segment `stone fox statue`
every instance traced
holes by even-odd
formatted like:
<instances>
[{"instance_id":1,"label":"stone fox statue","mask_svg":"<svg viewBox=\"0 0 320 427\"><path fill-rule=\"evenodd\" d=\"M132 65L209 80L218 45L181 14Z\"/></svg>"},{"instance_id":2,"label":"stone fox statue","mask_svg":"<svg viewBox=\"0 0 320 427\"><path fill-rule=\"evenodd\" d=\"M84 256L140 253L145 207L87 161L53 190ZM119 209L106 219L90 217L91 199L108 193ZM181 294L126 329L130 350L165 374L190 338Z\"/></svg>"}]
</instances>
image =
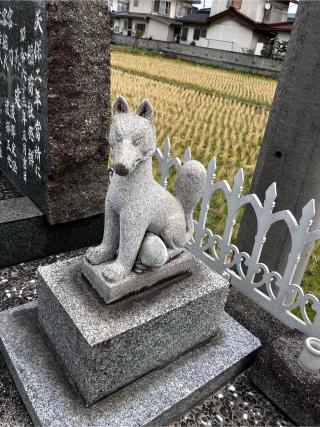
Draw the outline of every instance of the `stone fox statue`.
<instances>
[{"instance_id":1,"label":"stone fox statue","mask_svg":"<svg viewBox=\"0 0 320 427\"><path fill-rule=\"evenodd\" d=\"M98 264L116 259L105 266L103 274L108 281L119 281L129 274L133 267L146 231L153 233L161 238L171 253L183 248L192 235L193 229L192 216L194 208L203 193L206 177L206 170L202 164L196 161L188 161L182 167L176 181L175 197L154 180L152 170L152 156L156 148L156 133L153 117L153 108L149 100L144 100L138 108L136 113L130 111L127 101L122 97L118 97L113 108L113 118L110 129L109 142L113 152L114 164L114 173L106 197L104 235L102 243L97 247L89 249L86 254L87 260L92 264Z\"/></svg>"}]
</instances>

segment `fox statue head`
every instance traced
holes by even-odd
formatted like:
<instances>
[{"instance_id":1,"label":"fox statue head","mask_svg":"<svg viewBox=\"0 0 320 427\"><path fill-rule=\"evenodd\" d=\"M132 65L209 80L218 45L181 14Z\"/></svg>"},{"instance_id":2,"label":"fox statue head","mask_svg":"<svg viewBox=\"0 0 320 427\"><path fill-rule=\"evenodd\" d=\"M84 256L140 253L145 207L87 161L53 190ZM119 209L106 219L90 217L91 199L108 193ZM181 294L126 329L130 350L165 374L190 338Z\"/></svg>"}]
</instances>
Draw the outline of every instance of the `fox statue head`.
<instances>
[{"instance_id":1,"label":"fox statue head","mask_svg":"<svg viewBox=\"0 0 320 427\"><path fill-rule=\"evenodd\" d=\"M131 174L139 163L146 160L151 157L156 147L156 130L154 124L152 103L148 100L143 100L139 106L136 113L131 112L126 99L121 96L117 98L113 107L113 118L110 129L109 138L109 143L112 149L114 162L114 172L121 176L127 176Z\"/></svg>"}]
</instances>

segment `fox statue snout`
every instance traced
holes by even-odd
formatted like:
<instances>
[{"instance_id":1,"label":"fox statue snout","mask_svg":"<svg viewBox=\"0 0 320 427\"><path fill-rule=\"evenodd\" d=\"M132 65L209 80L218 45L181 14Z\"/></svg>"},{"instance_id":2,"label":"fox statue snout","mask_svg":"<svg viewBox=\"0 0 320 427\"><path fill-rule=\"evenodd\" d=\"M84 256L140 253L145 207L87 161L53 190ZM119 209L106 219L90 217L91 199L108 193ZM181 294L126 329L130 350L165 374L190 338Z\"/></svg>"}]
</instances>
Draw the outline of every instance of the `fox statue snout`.
<instances>
[{"instance_id":1,"label":"fox statue snout","mask_svg":"<svg viewBox=\"0 0 320 427\"><path fill-rule=\"evenodd\" d=\"M206 170L201 163L191 160L182 165L177 176L175 197L154 180L152 170L152 155L156 148L156 130L154 125L153 108L149 100L142 101L136 112L131 112L126 100L122 97L118 97L113 108L113 118L110 129L109 138L109 143L112 149L114 162L114 172L108 190L105 207L105 223L103 240L100 246L87 250L86 259L92 264L99 264L109 261L104 268L103 275L108 281L115 282L121 280L129 274L133 267L141 248L148 249L143 251L141 259L146 259L147 265L151 257L154 264L155 248L160 248L161 258L164 263L167 258L162 250L167 248L170 258L180 252L192 235L193 231L193 221L192 216L194 208L203 192L206 178ZM145 235L150 236L150 232L152 237L149 243L142 245ZM150 243L153 248L150 253Z\"/></svg>"}]
</instances>

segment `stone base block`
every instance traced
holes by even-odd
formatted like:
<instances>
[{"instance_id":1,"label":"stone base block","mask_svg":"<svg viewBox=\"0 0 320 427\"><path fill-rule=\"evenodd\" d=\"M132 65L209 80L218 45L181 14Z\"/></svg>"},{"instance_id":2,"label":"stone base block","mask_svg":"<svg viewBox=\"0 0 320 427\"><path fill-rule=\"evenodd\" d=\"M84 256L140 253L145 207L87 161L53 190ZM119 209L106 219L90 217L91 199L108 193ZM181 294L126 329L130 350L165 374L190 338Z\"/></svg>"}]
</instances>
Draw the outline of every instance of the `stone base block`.
<instances>
[{"instance_id":1,"label":"stone base block","mask_svg":"<svg viewBox=\"0 0 320 427\"><path fill-rule=\"evenodd\" d=\"M42 258L51 255L69 251L97 244L101 241L103 235L104 221L104 217L103 213L91 217L56 225L49 225L43 213L26 196L12 199L0 201L0 269L9 266Z\"/></svg>"},{"instance_id":2,"label":"stone base block","mask_svg":"<svg viewBox=\"0 0 320 427\"><path fill-rule=\"evenodd\" d=\"M188 252L183 252L175 258L169 261L164 265L159 268L152 270L146 270L139 274L132 272L125 278L118 282L110 282L105 279L102 274L104 268L108 263L92 266L84 257L81 272L104 300L108 304L131 294L137 293L141 290L155 286L164 282L169 283L169 279L173 282L192 275L192 270L198 268L194 257Z\"/></svg>"},{"instance_id":3,"label":"stone base block","mask_svg":"<svg viewBox=\"0 0 320 427\"><path fill-rule=\"evenodd\" d=\"M258 356L251 372L251 379L257 387L263 391L271 400L299 426L320 426L320 372L316 373L307 372L299 365L297 361L303 347L305 338L302 333L295 331L291 331L271 343L266 345L259 352Z\"/></svg>"},{"instance_id":4,"label":"stone base block","mask_svg":"<svg viewBox=\"0 0 320 427\"><path fill-rule=\"evenodd\" d=\"M164 368L154 371L89 407L85 406L80 394L71 385L41 329L38 322L37 307L35 302L0 313L0 334L1 350L28 411L35 425L50 426L114 427L118 426L167 425L179 417L219 388L248 366L255 351L260 344L258 339L225 313L222 317L218 336L206 344L186 353Z\"/></svg>"},{"instance_id":5,"label":"stone base block","mask_svg":"<svg viewBox=\"0 0 320 427\"><path fill-rule=\"evenodd\" d=\"M91 404L151 371L167 363L191 348L202 343L215 335L222 316L229 286L226 280L221 277L195 258L192 276L171 284L164 283L109 305L104 302L81 274L82 256L66 261L39 268L41 281L39 292L39 321L70 376L80 391L87 405Z\"/></svg>"}]
</instances>

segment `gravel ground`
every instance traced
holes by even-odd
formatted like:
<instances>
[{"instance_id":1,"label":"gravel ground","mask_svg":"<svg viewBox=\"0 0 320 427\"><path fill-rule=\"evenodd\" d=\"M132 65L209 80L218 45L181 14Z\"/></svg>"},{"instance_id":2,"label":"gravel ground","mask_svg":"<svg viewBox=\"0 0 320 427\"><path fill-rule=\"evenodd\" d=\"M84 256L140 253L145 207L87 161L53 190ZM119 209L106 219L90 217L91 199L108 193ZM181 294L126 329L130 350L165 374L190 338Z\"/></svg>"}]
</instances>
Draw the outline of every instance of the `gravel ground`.
<instances>
[{"instance_id":1,"label":"gravel ground","mask_svg":"<svg viewBox=\"0 0 320 427\"><path fill-rule=\"evenodd\" d=\"M175 423L173 427L204 426L239 426L243 427L248 426L293 426L294 424L277 408L273 405L271 401L256 388L251 382L248 375L248 371L245 371L228 384L195 408Z\"/></svg>"},{"instance_id":2,"label":"gravel ground","mask_svg":"<svg viewBox=\"0 0 320 427\"><path fill-rule=\"evenodd\" d=\"M294 425L271 402L252 385L248 377L248 373L244 372L204 402L174 424L174 427L201 426L288 426ZM83 254L84 249L54 256L43 259L6 268L0 270L0 309L4 310L32 300L37 297L37 282L36 271L38 266L47 264ZM26 426L32 424L1 355L0 358L0 426Z\"/></svg>"}]
</instances>

